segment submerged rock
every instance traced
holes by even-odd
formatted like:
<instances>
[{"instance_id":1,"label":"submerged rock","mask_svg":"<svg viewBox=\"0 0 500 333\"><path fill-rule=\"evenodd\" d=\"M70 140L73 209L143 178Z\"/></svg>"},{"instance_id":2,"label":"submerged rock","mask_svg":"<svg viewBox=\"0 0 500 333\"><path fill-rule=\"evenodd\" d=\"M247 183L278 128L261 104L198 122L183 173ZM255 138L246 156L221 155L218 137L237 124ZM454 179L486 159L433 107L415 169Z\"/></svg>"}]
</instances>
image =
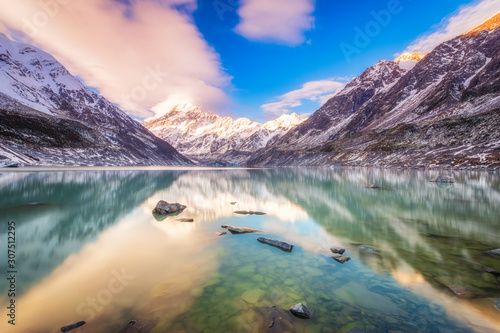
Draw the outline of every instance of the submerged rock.
<instances>
[{"instance_id":1,"label":"submerged rock","mask_svg":"<svg viewBox=\"0 0 500 333\"><path fill-rule=\"evenodd\" d=\"M360 251L367 253L375 254L379 254L379 250L373 247L365 245L361 245L358 247Z\"/></svg>"},{"instance_id":2,"label":"submerged rock","mask_svg":"<svg viewBox=\"0 0 500 333\"><path fill-rule=\"evenodd\" d=\"M441 174L431 179L430 182L445 183L453 183L456 181L450 176Z\"/></svg>"},{"instance_id":3,"label":"submerged rock","mask_svg":"<svg viewBox=\"0 0 500 333\"><path fill-rule=\"evenodd\" d=\"M87 323L85 321L81 321L76 323L75 323L65 326L61 327L61 331L64 332L68 332L75 329L80 327Z\"/></svg>"},{"instance_id":4,"label":"submerged rock","mask_svg":"<svg viewBox=\"0 0 500 333\"><path fill-rule=\"evenodd\" d=\"M486 251L488 252L486 253L492 256L500 256L500 249L495 249L493 250Z\"/></svg>"},{"instance_id":5,"label":"submerged rock","mask_svg":"<svg viewBox=\"0 0 500 333\"><path fill-rule=\"evenodd\" d=\"M216 235L219 236L225 235L228 233L224 231L225 232L217 232Z\"/></svg>"},{"instance_id":6,"label":"submerged rock","mask_svg":"<svg viewBox=\"0 0 500 333\"><path fill-rule=\"evenodd\" d=\"M187 206L177 203L173 203L171 204L163 200L160 200L157 204L153 211L153 214L160 215L165 215L179 212L183 211L186 207Z\"/></svg>"},{"instance_id":7,"label":"submerged rock","mask_svg":"<svg viewBox=\"0 0 500 333\"><path fill-rule=\"evenodd\" d=\"M289 309L292 314L300 318L308 319L312 318L311 317L310 313L306 306L302 303L297 303Z\"/></svg>"},{"instance_id":8,"label":"submerged rock","mask_svg":"<svg viewBox=\"0 0 500 333\"><path fill-rule=\"evenodd\" d=\"M483 298L489 296L479 291L481 290L476 290L468 288L460 284L458 284L448 281L445 279L436 279L438 278L434 279L439 283L446 287L450 290L457 296L460 298L468 299L479 298Z\"/></svg>"},{"instance_id":9,"label":"submerged rock","mask_svg":"<svg viewBox=\"0 0 500 333\"><path fill-rule=\"evenodd\" d=\"M228 225L222 225L221 228L225 228L226 229L233 234L255 233L261 233L262 231L255 229L248 228L244 227L239 227Z\"/></svg>"},{"instance_id":10,"label":"submerged rock","mask_svg":"<svg viewBox=\"0 0 500 333\"><path fill-rule=\"evenodd\" d=\"M230 202L231 205L234 205L238 202Z\"/></svg>"},{"instance_id":11,"label":"submerged rock","mask_svg":"<svg viewBox=\"0 0 500 333\"><path fill-rule=\"evenodd\" d=\"M176 220L176 221L181 222L194 222L194 219L192 218L179 218L177 219Z\"/></svg>"},{"instance_id":12,"label":"submerged rock","mask_svg":"<svg viewBox=\"0 0 500 333\"><path fill-rule=\"evenodd\" d=\"M485 270L486 272L498 277L500 276L500 271L495 270L490 268L485 268Z\"/></svg>"},{"instance_id":13,"label":"submerged rock","mask_svg":"<svg viewBox=\"0 0 500 333\"><path fill-rule=\"evenodd\" d=\"M285 242L271 239L262 237L258 237L257 240L262 243L270 245L278 248L286 252L291 252L293 248L293 245L290 244Z\"/></svg>"},{"instance_id":14,"label":"submerged rock","mask_svg":"<svg viewBox=\"0 0 500 333\"><path fill-rule=\"evenodd\" d=\"M150 331L151 330L153 325L151 323L138 320L130 320L126 327L122 329L119 333L145 333Z\"/></svg>"},{"instance_id":15,"label":"submerged rock","mask_svg":"<svg viewBox=\"0 0 500 333\"><path fill-rule=\"evenodd\" d=\"M345 251L345 249L339 248L330 248L331 252L333 253L337 253L342 255Z\"/></svg>"},{"instance_id":16,"label":"submerged rock","mask_svg":"<svg viewBox=\"0 0 500 333\"><path fill-rule=\"evenodd\" d=\"M332 256L333 259L342 264L350 260L351 258L347 256L339 255L337 256Z\"/></svg>"},{"instance_id":17,"label":"submerged rock","mask_svg":"<svg viewBox=\"0 0 500 333\"><path fill-rule=\"evenodd\" d=\"M295 323L297 320L290 312L274 306L269 307L261 307L257 308L257 311L263 319L261 322L258 332L263 332L276 333L283 332L290 332L292 333L297 332L295 327Z\"/></svg>"},{"instance_id":18,"label":"submerged rock","mask_svg":"<svg viewBox=\"0 0 500 333\"><path fill-rule=\"evenodd\" d=\"M365 188L372 189L385 190L389 190L389 189L382 187L379 186L374 184L370 184L366 186L365 187Z\"/></svg>"},{"instance_id":19,"label":"submerged rock","mask_svg":"<svg viewBox=\"0 0 500 333\"><path fill-rule=\"evenodd\" d=\"M248 211L242 210L241 211L237 211L233 212L236 214L245 215L266 215L266 213L257 211Z\"/></svg>"}]
</instances>

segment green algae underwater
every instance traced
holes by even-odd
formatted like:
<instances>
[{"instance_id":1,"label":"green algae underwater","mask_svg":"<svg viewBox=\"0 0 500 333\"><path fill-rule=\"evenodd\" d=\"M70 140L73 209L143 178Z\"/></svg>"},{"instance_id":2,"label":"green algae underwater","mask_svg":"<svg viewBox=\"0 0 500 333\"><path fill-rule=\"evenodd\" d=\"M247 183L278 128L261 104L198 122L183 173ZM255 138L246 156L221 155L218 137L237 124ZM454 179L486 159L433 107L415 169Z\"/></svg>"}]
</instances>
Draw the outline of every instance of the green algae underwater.
<instances>
[{"instance_id":1,"label":"green algae underwater","mask_svg":"<svg viewBox=\"0 0 500 333\"><path fill-rule=\"evenodd\" d=\"M489 250L500 248L500 174L474 172L451 172L456 184L439 184L428 182L437 171L401 171L374 169L182 169L123 169L103 170L82 168L72 170L0 171L0 217L3 225L12 220L16 221L18 274L18 321L15 329L3 321L0 325L1 332L55 332L65 325L85 320L86 324L74 332L132 332L131 319L136 321L136 331L151 332L490 332L500 331L500 280L492 271L500 270L500 258L487 254ZM159 199L188 205L182 213L159 221L151 213ZM258 229L263 233L228 234L217 236L222 224ZM261 236L294 244L291 253L260 243L255 239ZM287 310L296 303L304 303L311 313L312 319L296 319ZM344 248L351 259L342 265L332 259L331 247ZM0 281L0 305L7 306L7 281ZM264 211L267 215L239 215L234 211ZM0 229L0 238L6 240L6 229ZM195 222L180 222L179 218L192 218ZM383 189L365 188L369 184L375 184Z\"/></svg>"}]
</instances>

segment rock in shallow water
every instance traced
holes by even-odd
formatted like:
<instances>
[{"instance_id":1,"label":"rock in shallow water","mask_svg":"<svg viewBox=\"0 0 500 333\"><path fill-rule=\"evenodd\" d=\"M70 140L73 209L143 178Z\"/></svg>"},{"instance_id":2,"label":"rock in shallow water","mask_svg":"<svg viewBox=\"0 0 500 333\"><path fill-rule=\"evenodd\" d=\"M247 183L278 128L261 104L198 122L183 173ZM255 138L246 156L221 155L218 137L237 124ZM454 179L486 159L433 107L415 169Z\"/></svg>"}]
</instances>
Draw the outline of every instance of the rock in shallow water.
<instances>
[{"instance_id":1,"label":"rock in shallow water","mask_svg":"<svg viewBox=\"0 0 500 333\"><path fill-rule=\"evenodd\" d=\"M269 307L261 307L257 308L257 312L263 317L262 323L261 323L259 328L259 332L266 332L271 333L276 332L296 332L295 323L297 320L290 312L282 309L275 306Z\"/></svg>"},{"instance_id":2,"label":"rock in shallow water","mask_svg":"<svg viewBox=\"0 0 500 333\"><path fill-rule=\"evenodd\" d=\"M165 215L179 212L183 211L186 207L187 206L178 203L174 203L170 204L164 200L160 200L157 204L153 211L153 214L160 215Z\"/></svg>"},{"instance_id":3,"label":"rock in shallow water","mask_svg":"<svg viewBox=\"0 0 500 333\"><path fill-rule=\"evenodd\" d=\"M179 218L177 219L176 220L176 221L181 222L194 222L194 219L192 218Z\"/></svg>"},{"instance_id":4,"label":"rock in shallow water","mask_svg":"<svg viewBox=\"0 0 500 333\"><path fill-rule=\"evenodd\" d=\"M81 322L73 323L73 324L61 327L61 331L64 332L68 332L75 329L80 327L87 323L84 321L79 321Z\"/></svg>"},{"instance_id":5,"label":"rock in shallow water","mask_svg":"<svg viewBox=\"0 0 500 333\"><path fill-rule=\"evenodd\" d=\"M310 313L306 306L302 303L297 303L289 309L292 314L300 318L308 319L312 318L311 317Z\"/></svg>"},{"instance_id":6,"label":"rock in shallow water","mask_svg":"<svg viewBox=\"0 0 500 333\"><path fill-rule=\"evenodd\" d=\"M345 249L339 248L330 248L331 252L333 253L337 253L342 255L345 251Z\"/></svg>"},{"instance_id":7,"label":"rock in shallow water","mask_svg":"<svg viewBox=\"0 0 500 333\"><path fill-rule=\"evenodd\" d=\"M228 233L226 232L217 232L216 235L219 236L225 235Z\"/></svg>"},{"instance_id":8,"label":"rock in shallow water","mask_svg":"<svg viewBox=\"0 0 500 333\"><path fill-rule=\"evenodd\" d=\"M337 256L332 256L333 259L342 264L350 260L351 258L347 256L339 255Z\"/></svg>"},{"instance_id":9,"label":"rock in shallow water","mask_svg":"<svg viewBox=\"0 0 500 333\"><path fill-rule=\"evenodd\" d=\"M286 252L291 252L293 248L293 245L290 244L285 242L271 239L262 237L258 237L257 240L262 243L270 245L278 248Z\"/></svg>"},{"instance_id":10,"label":"rock in shallow water","mask_svg":"<svg viewBox=\"0 0 500 333\"><path fill-rule=\"evenodd\" d=\"M266 213L257 211L247 211L243 210L241 211L237 211L233 212L236 214L245 215L266 215Z\"/></svg>"},{"instance_id":11,"label":"rock in shallow water","mask_svg":"<svg viewBox=\"0 0 500 333\"><path fill-rule=\"evenodd\" d=\"M488 254L492 256L500 256L500 249L495 249L493 250L487 251L487 255Z\"/></svg>"},{"instance_id":12,"label":"rock in shallow water","mask_svg":"<svg viewBox=\"0 0 500 333\"><path fill-rule=\"evenodd\" d=\"M255 229L248 228L244 227L239 227L228 225L222 225L221 228L224 228L231 232L233 234L255 233L261 233L262 231Z\"/></svg>"}]
</instances>

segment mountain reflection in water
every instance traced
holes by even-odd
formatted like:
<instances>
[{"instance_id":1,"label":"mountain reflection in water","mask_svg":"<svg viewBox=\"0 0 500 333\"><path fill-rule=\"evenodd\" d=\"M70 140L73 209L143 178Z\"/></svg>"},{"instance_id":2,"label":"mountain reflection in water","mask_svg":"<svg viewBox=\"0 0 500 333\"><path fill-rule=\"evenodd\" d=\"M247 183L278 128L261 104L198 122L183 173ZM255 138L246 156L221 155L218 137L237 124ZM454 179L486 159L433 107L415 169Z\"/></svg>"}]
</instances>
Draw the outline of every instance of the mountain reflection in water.
<instances>
[{"instance_id":1,"label":"mountain reflection in water","mask_svg":"<svg viewBox=\"0 0 500 333\"><path fill-rule=\"evenodd\" d=\"M495 303L500 296L500 284L495 276L485 272L486 266L500 271L500 259L486 255L486 250L500 248L500 178L498 174L470 172L453 173L456 184L442 185L428 182L435 172L395 171L373 169L169 170L82 170L65 171L50 170L33 172L13 171L0 172L0 193L1 243L7 239L5 221L16 220L17 245L19 322L16 329L30 329L34 332L52 332L69 323L87 320L80 332L119 332L132 318L144 321L153 331L204 332L266 331L267 324L262 317L261 307L275 305L285 309L298 302L305 302L313 313L313 319L296 323L296 331L334 332L339 330L383 332L389 330L436 332L485 332L500 331L500 321ZM255 234L215 236L222 223L264 230L267 237L286 241L296 246L290 254L257 243ZM188 205L182 214L158 222L150 213L159 199ZM331 246L344 248L352 260L342 265L329 258ZM2 279L0 301L2 307L7 304L7 281ZM264 211L263 216L233 214L235 210ZM471 299L458 298L451 290L459 288L468 292ZM1 332L16 332L2 320L0 327ZM194 222L177 222L178 217L194 218ZM369 184L376 184L386 190L364 188Z\"/></svg>"}]
</instances>

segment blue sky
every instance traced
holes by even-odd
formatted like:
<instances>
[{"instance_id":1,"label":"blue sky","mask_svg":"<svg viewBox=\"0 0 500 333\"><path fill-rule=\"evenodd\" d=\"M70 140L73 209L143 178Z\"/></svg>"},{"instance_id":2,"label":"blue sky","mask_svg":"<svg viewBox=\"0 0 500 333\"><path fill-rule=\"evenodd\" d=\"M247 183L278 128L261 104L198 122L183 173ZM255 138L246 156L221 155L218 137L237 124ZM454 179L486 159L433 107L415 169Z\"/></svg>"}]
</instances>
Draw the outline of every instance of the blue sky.
<instances>
[{"instance_id":1,"label":"blue sky","mask_svg":"<svg viewBox=\"0 0 500 333\"><path fill-rule=\"evenodd\" d=\"M442 1L419 0L347 1L319 0L90 0L84 1L50 0L25 0L21 2L0 1L0 31L14 38L33 44L52 54L75 75L136 119L143 119L165 113L178 103L189 101L202 109L234 117L247 117L261 122L275 118L284 113L311 114L350 80L381 59L393 60L402 52L429 52L433 47L474 27L500 10L500 0L464 0Z\"/></svg>"}]
</instances>

